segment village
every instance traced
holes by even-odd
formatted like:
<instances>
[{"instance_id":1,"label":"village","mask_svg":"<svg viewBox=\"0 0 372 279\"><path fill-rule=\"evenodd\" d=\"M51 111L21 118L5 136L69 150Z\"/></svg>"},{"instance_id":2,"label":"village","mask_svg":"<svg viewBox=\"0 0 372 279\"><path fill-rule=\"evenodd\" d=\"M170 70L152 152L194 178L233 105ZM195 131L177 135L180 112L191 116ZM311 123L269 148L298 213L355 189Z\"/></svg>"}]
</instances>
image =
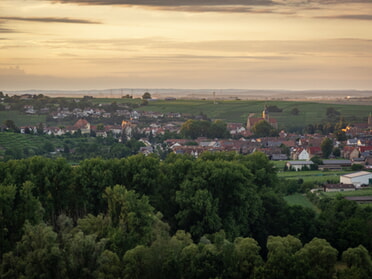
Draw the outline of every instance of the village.
<instances>
[{"instance_id":1,"label":"village","mask_svg":"<svg viewBox=\"0 0 372 279\"><path fill-rule=\"evenodd\" d=\"M343 137L339 137L334 133L325 134L317 133L305 134L291 133L278 129L279 125L278 120L271 116L269 109L266 105L261 112L249 113L245 123L222 122L225 132L223 137L212 137L201 136L189 137L182 134L182 128L186 121L202 121L208 119L206 115L191 115L187 113L142 111L140 107L131 107L127 105L117 104L88 106L93 97L86 96L82 99L76 99L69 106L58 105L56 110L51 106L35 106L33 102L25 104L21 102L45 100L48 96L25 94L14 98L16 104L23 104L20 109L25 115L45 114L47 118L58 124L53 126L41 123L37 125L21 126L18 131L22 134L35 134L53 136L76 135L84 137L114 138L119 144L133 139L140 142L141 146L137 152L147 155L161 151L162 153L188 154L196 158L204 152L221 152L228 151L243 154L250 154L257 151L265 154L270 160L285 162L284 170L289 171L317 170L324 171L336 171L348 168L355 171L364 171L372 169L372 114L369 115L366 122L348 125L342 129ZM269 134L257 136L255 128L260 123L264 123L277 133L274 137ZM340 184L331 186L325 191L354 189L361 184L350 187L340 179ZM11 109L13 104L7 97L9 102L5 104L4 110ZM151 100L151 95L145 92L143 101L147 102ZM321 146L328 140L327 151ZM53 152L64 152L63 148L57 148ZM62 125L66 120L74 125ZM6 131L8 127L2 126L1 130ZM5 103L3 94L1 103ZM369 185L368 181L362 185Z\"/></svg>"},{"instance_id":2,"label":"village","mask_svg":"<svg viewBox=\"0 0 372 279\"><path fill-rule=\"evenodd\" d=\"M164 141L157 144L176 154L189 154L196 157L206 151L214 152L233 151L242 154L249 154L259 150L275 161L287 161L288 169L298 170L311 167L313 163L310 159L314 157L322 158L326 157L319 169L324 170L335 170L354 165L359 165L367 169L372 167L372 117L370 113L367 123L355 123L351 126L347 126L342 130L346 136L345 140L339 141L333 134L323 135L318 133L301 135L294 133L288 133L282 129L276 137L255 137L252 128L259 122L265 121L271 125L273 129L278 129L278 123L276 119L271 117L266 107L261 113L252 113L248 115L246 123L226 123L226 129L230 138L214 138L198 137L194 139L177 137L168 138L172 135L179 135L183 123L192 116L176 112L164 113L121 108L108 112L103 108L90 108L86 109L78 108L70 109L66 107L50 113L49 117L59 120L67 118L78 120L71 126L61 126L55 127L43 126L42 134L58 136L77 133L87 136L103 137L114 136L119 142L124 139L129 140L136 134L141 136L139 140L146 146L140 149L140 153L149 154L155 152L153 138L168 135ZM113 117L123 119L120 125L91 124L88 120L109 119ZM322 153L321 145L325 138L330 138L332 142L332 152L326 156ZM36 133L40 127L33 127L25 126L20 128L20 133ZM23 107L26 114L33 114L37 113L33 106L27 105ZM48 108L41 108L39 113L48 113ZM202 119L197 116L196 120Z\"/></svg>"}]
</instances>

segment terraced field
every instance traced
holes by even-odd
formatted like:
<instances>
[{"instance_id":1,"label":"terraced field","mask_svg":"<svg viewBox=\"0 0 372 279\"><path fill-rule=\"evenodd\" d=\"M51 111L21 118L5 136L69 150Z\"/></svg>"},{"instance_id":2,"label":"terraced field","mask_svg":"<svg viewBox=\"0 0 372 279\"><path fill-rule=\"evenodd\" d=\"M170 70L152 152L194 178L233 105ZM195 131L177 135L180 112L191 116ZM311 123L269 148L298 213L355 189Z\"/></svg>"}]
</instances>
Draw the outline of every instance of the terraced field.
<instances>
[{"instance_id":1,"label":"terraced field","mask_svg":"<svg viewBox=\"0 0 372 279\"><path fill-rule=\"evenodd\" d=\"M4 156L6 149L14 151L19 150L25 151L31 155L36 155L42 153L42 147L46 144L51 143L55 146L63 146L62 141L56 138L48 138L42 137L35 135L22 134L16 133L0 132L0 156Z\"/></svg>"},{"instance_id":2,"label":"terraced field","mask_svg":"<svg viewBox=\"0 0 372 279\"><path fill-rule=\"evenodd\" d=\"M16 111L0 111L0 124L4 123L4 121L9 120L13 120L17 127L28 126L36 126L40 123L45 123L46 119L46 115L34 115L26 114Z\"/></svg>"}]
</instances>

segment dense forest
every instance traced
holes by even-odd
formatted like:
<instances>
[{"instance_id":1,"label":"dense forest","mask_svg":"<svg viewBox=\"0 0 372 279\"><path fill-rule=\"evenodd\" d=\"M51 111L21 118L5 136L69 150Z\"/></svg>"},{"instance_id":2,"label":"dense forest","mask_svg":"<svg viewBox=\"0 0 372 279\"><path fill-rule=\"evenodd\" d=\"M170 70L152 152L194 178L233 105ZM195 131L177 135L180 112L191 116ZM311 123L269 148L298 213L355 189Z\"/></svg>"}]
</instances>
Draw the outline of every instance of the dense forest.
<instances>
[{"instance_id":1,"label":"dense forest","mask_svg":"<svg viewBox=\"0 0 372 279\"><path fill-rule=\"evenodd\" d=\"M372 209L344 199L319 199L314 195L312 199L320 209L320 214L300 206L289 206L282 197L288 189L296 187L295 183L279 179L273 165L264 154L256 152L250 155L241 155L234 153L205 153L198 158L185 155L170 154L163 160L155 156L136 155L121 159L88 159L75 166L70 165L64 158L54 160L40 157L0 162L0 278L269 278L372 278L371 252L372 248Z\"/></svg>"}]
</instances>

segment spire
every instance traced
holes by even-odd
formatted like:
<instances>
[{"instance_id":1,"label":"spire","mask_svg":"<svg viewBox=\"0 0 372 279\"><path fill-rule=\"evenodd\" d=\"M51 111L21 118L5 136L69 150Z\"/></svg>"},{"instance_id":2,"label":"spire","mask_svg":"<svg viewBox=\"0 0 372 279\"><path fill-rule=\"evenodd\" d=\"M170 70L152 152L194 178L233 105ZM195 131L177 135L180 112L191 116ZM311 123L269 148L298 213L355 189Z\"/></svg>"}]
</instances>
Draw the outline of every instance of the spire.
<instances>
[{"instance_id":1,"label":"spire","mask_svg":"<svg viewBox=\"0 0 372 279\"><path fill-rule=\"evenodd\" d=\"M267 104L266 106L265 104L264 109L262 113L262 118L266 120L267 122L269 119L269 113L267 108Z\"/></svg>"}]
</instances>

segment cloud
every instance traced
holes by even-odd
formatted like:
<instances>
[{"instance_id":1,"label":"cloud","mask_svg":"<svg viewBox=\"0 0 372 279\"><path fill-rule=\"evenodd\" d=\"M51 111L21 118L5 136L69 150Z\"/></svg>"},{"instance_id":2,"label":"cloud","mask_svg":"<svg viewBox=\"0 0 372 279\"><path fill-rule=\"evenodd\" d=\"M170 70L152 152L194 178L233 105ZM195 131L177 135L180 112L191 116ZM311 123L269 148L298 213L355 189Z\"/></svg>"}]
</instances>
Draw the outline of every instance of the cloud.
<instances>
[{"instance_id":1,"label":"cloud","mask_svg":"<svg viewBox=\"0 0 372 279\"><path fill-rule=\"evenodd\" d=\"M294 14L291 12L275 10L271 8L277 6L277 0L231 0L227 1L223 0L45 0L57 3L88 5L96 5L139 6L150 9L172 11L199 13L205 12L232 13L246 13L267 14L267 13ZM253 7L257 7L254 10Z\"/></svg>"},{"instance_id":2,"label":"cloud","mask_svg":"<svg viewBox=\"0 0 372 279\"><path fill-rule=\"evenodd\" d=\"M316 2L322 4L349 4L362 3L366 3L370 4L372 2L369 0L316 0L311 2Z\"/></svg>"},{"instance_id":3,"label":"cloud","mask_svg":"<svg viewBox=\"0 0 372 279\"><path fill-rule=\"evenodd\" d=\"M371 0L227 0L229 1L223 0L45 0L50 2L59 3L88 5L111 5L134 6L170 7L174 7L211 6L219 6L223 7L240 6L244 7L251 6L274 6L278 5L285 6L299 6L339 4L371 3Z\"/></svg>"},{"instance_id":4,"label":"cloud","mask_svg":"<svg viewBox=\"0 0 372 279\"><path fill-rule=\"evenodd\" d=\"M295 14L295 12L283 11L271 8L261 8L261 9L238 5L234 6L205 6L196 5L192 6L165 6L151 7L152 9L172 11L185 12L200 13L207 12L230 13L240 13L261 14Z\"/></svg>"},{"instance_id":5,"label":"cloud","mask_svg":"<svg viewBox=\"0 0 372 279\"><path fill-rule=\"evenodd\" d=\"M87 24L101 24L101 22L94 21L82 19L69 18L49 17L18 17L7 16L3 17L0 17L0 20L4 20L21 21L43 22L46 23L68 23Z\"/></svg>"},{"instance_id":6,"label":"cloud","mask_svg":"<svg viewBox=\"0 0 372 279\"><path fill-rule=\"evenodd\" d=\"M324 16L318 16L314 18L325 19L341 19L358 20L372 20L372 15L368 14L358 14L354 15L342 15Z\"/></svg>"},{"instance_id":7,"label":"cloud","mask_svg":"<svg viewBox=\"0 0 372 279\"><path fill-rule=\"evenodd\" d=\"M142 7L148 9L180 12L201 13L205 12L222 13L236 13L259 14L273 14L296 15L299 10L316 10L326 8L340 4L371 4L371 0L226 0L143 0L43 0L55 3L85 5L105 5L109 6L138 7Z\"/></svg>"},{"instance_id":8,"label":"cloud","mask_svg":"<svg viewBox=\"0 0 372 279\"><path fill-rule=\"evenodd\" d=\"M51 0L52 2L65 3L71 3L87 5L118 5L141 6L234 6L238 5L245 6L260 6L275 5L275 1L271 0L229 0L228 2L225 0L202 0L204 1L196 0Z\"/></svg>"},{"instance_id":9,"label":"cloud","mask_svg":"<svg viewBox=\"0 0 372 279\"><path fill-rule=\"evenodd\" d=\"M0 33L16 33L18 32L12 29L1 27L0 28Z\"/></svg>"}]
</instances>

